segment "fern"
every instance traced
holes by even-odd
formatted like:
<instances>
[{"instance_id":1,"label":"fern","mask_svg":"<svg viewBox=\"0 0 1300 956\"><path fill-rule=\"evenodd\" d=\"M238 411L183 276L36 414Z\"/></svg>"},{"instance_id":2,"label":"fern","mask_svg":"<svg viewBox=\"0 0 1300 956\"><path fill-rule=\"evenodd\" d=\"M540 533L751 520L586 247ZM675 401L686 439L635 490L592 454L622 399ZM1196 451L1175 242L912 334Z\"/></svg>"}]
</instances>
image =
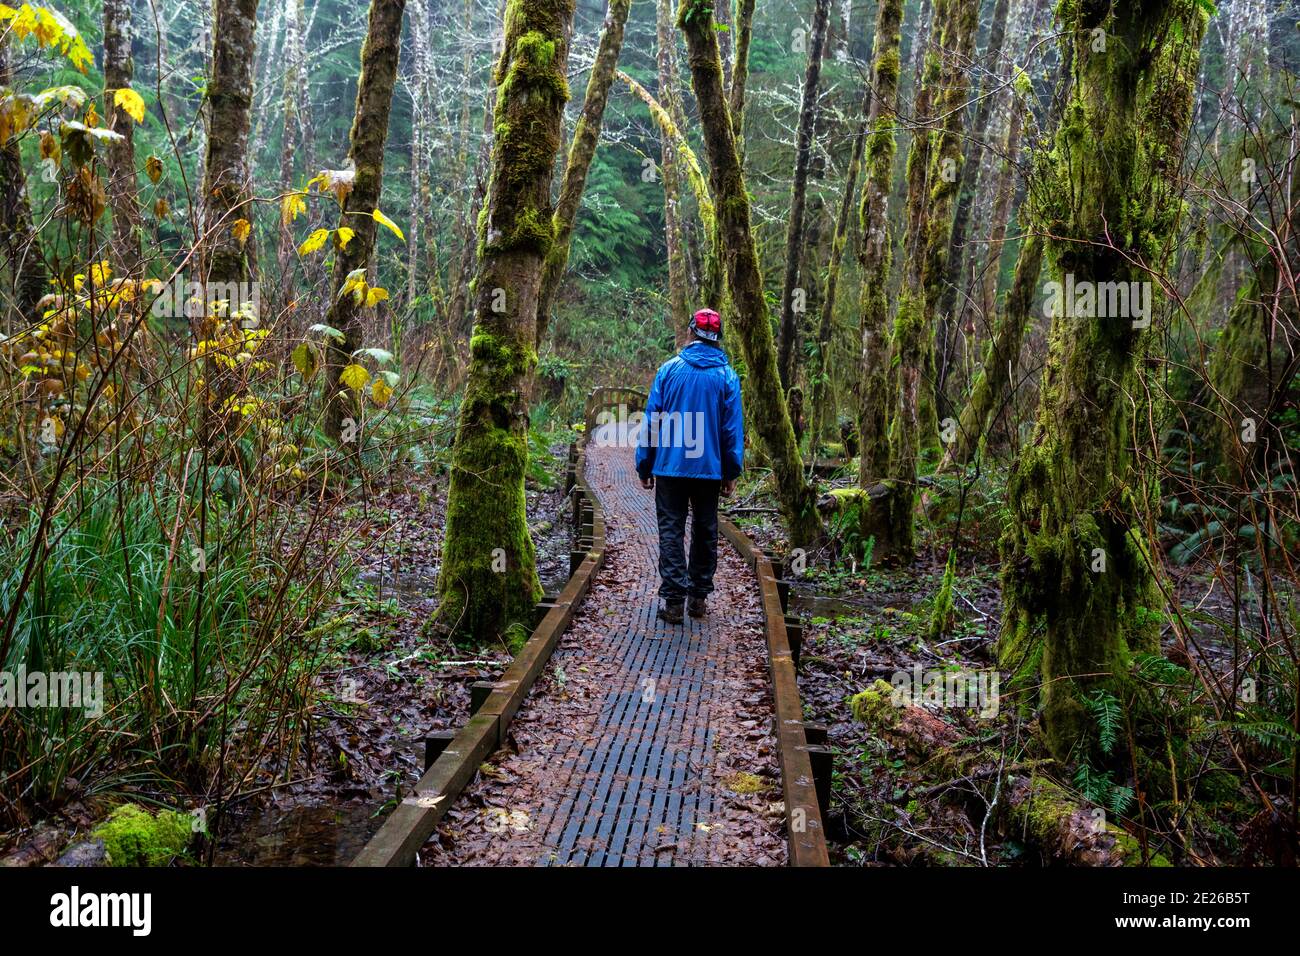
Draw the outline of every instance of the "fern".
<instances>
[{"instance_id":1,"label":"fern","mask_svg":"<svg viewBox=\"0 0 1300 956\"><path fill-rule=\"evenodd\" d=\"M1084 698L1084 702L1097 727L1099 745L1103 753L1109 755L1112 751L1117 741L1122 718L1122 712L1118 699L1105 690L1097 690Z\"/></svg>"},{"instance_id":2,"label":"fern","mask_svg":"<svg viewBox=\"0 0 1300 956\"><path fill-rule=\"evenodd\" d=\"M1143 681L1157 685L1173 686L1186 684L1192 678L1189 670L1157 654L1138 654L1135 659L1137 676Z\"/></svg>"},{"instance_id":3,"label":"fern","mask_svg":"<svg viewBox=\"0 0 1300 956\"><path fill-rule=\"evenodd\" d=\"M1107 800L1107 806L1117 817L1126 814L1134 799L1135 795L1133 788L1120 785L1112 785Z\"/></svg>"},{"instance_id":4,"label":"fern","mask_svg":"<svg viewBox=\"0 0 1300 956\"><path fill-rule=\"evenodd\" d=\"M1131 806L1135 796L1134 790L1130 787L1116 784L1108 771L1099 771L1085 760L1077 769L1074 778L1075 785L1089 802L1104 807L1117 816L1125 814Z\"/></svg>"}]
</instances>

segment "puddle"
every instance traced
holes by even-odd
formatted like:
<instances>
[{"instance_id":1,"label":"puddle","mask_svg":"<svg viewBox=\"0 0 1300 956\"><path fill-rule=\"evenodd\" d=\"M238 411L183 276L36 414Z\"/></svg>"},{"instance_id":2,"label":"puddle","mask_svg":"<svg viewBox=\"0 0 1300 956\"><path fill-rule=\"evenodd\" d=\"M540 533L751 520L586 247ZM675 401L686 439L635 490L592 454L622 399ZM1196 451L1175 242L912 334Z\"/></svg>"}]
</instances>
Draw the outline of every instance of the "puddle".
<instances>
[{"instance_id":1,"label":"puddle","mask_svg":"<svg viewBox=\"0 0 1300 956\"><path fill-rule=\"evenodd\" d=\"M341 866L349 864L382 823L382 817L372 819L375 809L374 805L348 804L341 806L313 806L267 807L240 818L217 849L214 861L216 866Z\"/></svg>"},{"instance_id":2,"label":"puddle","mask_svg":"<svg viewBox=\"0 0 1300 956\"><path fill-rule=\"evenodd\" d=\"M393 598L400 600L418 601L437 596L437 577L435 573L422 571L382 572L378 570L366 570L357 575L358 583L374 587L377 599L382 600Z\"/></svg>"},{"instance_id":3,"label":"puddle","mask_svg":"<svg viewBox=\"0 0 1300 956\"><path fill-rule=\"evenodd\" d=\"M808 619L816 617L832 619L845 618L862 618L868 611L868 605L864 602L849 601L838 597L818 594L817 592L793 590L789 600L789 613Z\"/></svg>"}]
</instances>

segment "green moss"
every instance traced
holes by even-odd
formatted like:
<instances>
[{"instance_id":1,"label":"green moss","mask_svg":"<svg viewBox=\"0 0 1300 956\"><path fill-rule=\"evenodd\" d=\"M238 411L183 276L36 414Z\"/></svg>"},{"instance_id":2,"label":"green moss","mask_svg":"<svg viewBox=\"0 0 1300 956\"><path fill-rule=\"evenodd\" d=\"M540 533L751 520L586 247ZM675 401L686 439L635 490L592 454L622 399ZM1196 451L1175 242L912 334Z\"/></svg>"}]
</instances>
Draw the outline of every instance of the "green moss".
<instances>
[{"instance_id":1,"label":"green moss","mask_svg":"<svg viewBox=\"0 0 1300 956\"><path fill-rule=\"evenodd\" d=\"M767 789L768 785L763 778L751 773L737 771L724 777L722 781L726 788L737 794L748 795L759 793Z\"/></svg>"},{"instance_id":2,"label":"green moss","mask_svg":"<svg viewBox=\"0 0 1300 956\"><path fill-rule=\"evenodd\" d=\"M193 833L192 817L186 814L163 809L155 816L137 805L128 803L118 807L91 834L92 838L103 841L109 863L113 866L165 866L183 852Z\"/></svg>"},{"instance_id":3,"label":"green moss","mask_svg":"<svg viewBox=\"0 0 1300 956\"><path fill-rule=\"evenodd\" d=\"M849 700L850 709L855 719L874 732L891 728L896 724L899 712L893 701L894 689L892 685L882 679L877 679L870 687L852 696Z\"/></svg>"},{"instance_id":4,"label":"green moss","mask_svg":"<svg viewBox=\"0 0 1300 956\"><path fill-rule=\"evenodd\" d=\"M928 629L929 638L933 641L939 640L951 628L954 610L954 595L956 560L957 553L955 549L950 550L939 590L934 599Z\"/></svg>"}]
</instances>

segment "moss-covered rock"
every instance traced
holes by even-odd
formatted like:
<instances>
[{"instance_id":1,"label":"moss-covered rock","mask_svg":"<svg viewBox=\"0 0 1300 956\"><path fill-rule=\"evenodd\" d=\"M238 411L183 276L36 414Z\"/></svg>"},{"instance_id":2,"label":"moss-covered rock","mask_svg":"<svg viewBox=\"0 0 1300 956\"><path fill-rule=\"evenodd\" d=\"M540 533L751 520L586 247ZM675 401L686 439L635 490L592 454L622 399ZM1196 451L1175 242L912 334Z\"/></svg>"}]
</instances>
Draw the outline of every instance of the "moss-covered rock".
<instances>
[{"instance_id":1,"label":"moss-covered rock","mask_svg":"<svg viewBox=\"0 0 1300 956\"><path fill-rule=\"evenodd\" d=\"M169 810L160 810L155 816L136 804L127 803L116 808L107 819L92 831L91 838L102 841L109 865L126 867L141 866L164 866L183 853L193 834L193 823L191 815Z\"/></svg>"}]
</instances>

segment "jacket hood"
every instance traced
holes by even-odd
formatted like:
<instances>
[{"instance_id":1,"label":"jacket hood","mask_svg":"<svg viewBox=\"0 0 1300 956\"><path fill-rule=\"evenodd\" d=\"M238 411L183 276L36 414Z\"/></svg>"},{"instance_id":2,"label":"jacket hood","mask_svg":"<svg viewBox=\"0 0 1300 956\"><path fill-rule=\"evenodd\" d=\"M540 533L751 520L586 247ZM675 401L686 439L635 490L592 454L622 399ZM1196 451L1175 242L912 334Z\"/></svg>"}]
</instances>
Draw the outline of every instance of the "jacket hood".
<instances>
[{"instance_id":1,"label":"jacket hood","mask_svg":"<svg viewBox=\"0 0 1300 956\"><path fill-rule=\"evenodd\" d=\"M728 356L722 348L698 342L695 342L683 348L679 354L682 359L696 368L708 368L721 366L729 363Z\"/></svg>"}]
</instances>

